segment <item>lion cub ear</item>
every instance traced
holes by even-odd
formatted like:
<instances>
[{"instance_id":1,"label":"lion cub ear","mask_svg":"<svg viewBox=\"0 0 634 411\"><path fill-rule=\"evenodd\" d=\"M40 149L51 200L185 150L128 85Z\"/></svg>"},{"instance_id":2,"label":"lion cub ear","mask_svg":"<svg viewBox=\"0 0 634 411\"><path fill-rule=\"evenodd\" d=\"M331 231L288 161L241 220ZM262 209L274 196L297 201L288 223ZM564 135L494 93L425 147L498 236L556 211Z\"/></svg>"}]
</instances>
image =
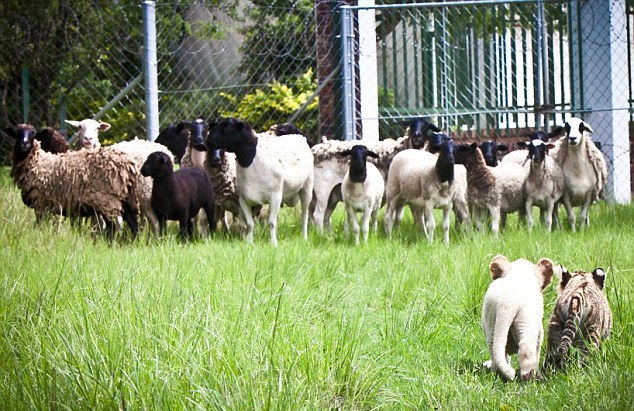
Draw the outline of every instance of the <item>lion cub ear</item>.
<instances>
[{"instance_id":1,"label":"lion cub ear","mask_svg":"<svg viewBox=\"0 0 634 411\"><path fill-rule=\"evenodd\" d=\"M490 261L489 267L493 281L494 280L505 276L510 269L510 262L505 256L501 255L497 255Z\"/></svg>"},{"instance_id":2,"label":"lion cub ear","mask_svg":"<svg viewBox=\"0 0 634 411\"><path fill-rule=\"evenodd\" d=\"M540 279L541 277L542 283L541 287L542 291L551 283L554 272L553 266L553 262L548 258L540 259L536 265L535 272Z\"/></svg>"},{"instance_id":3,"label":"lion cub ear","mask_svg":"<svg viewBox=\"0 0 634 411\"><path fill-rule=\"evenodd\" d=\"M606 272L601 268L597 268L592 272L593 278L594 280L601 290L602 289L603 289L606 276Z\"/></svg>"}]
</instances>

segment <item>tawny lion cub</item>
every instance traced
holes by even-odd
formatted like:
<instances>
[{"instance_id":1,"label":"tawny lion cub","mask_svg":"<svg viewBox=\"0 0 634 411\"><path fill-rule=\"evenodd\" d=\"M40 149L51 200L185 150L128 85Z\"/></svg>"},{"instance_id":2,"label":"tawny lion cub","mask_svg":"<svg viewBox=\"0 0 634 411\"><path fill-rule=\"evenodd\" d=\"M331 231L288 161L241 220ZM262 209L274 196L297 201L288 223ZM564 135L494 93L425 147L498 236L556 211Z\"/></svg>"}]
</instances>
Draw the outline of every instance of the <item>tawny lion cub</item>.
<instances>
[{"instance_id":1,"label":"tawny lion cub","mask_svg":"<svg viewBox=\"0 0 634 411\"><path fill-rule=\"evenodd\" d=\"M484 298L482 313L482 328L486 339L491 360L484 363L506 381L515 379L515 371L510 364L510 355L518 353L521 380L525 381L537 378L540 350L543 337L543 299L542 292L551 282L553 275L553 262L545 258L534 264L524 259L519 259L512 262L502 255L497 255L491 261L489 266L493 281L489 286Z\"/></svg>"}]
</instances>

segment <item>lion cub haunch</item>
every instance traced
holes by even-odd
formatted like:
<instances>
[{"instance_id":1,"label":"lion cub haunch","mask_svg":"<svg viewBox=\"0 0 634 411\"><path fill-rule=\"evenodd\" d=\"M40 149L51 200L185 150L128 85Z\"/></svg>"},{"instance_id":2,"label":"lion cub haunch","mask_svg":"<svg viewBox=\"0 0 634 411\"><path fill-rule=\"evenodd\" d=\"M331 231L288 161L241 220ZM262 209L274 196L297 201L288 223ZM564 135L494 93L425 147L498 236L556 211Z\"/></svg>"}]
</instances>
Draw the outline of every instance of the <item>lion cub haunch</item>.
<instances>
[{"instance_id":1,"label":"lion cub haunch","mask_svg":"<svg viewBox=\"0 0 634 411\"><path fill-rule=\"evenodd\" d=\"M515 371L510 364L510 355L517 353L520 367L520 376L523 381L537 378L540 350L543 338L543 299L542 292L551 282L554 268L551 260L544 258L536 264L524 259L520 259L510 262L505 256L497 255L490 261L489 268L493 279L484 297L482 312L482 328L487 342L490 358L485 364L505 380L509 381L515 379Z\"/></svg>"},{"instance_id":2,"label":"lion cub haunch","mask_svg":"<svg viewBox=\"0 0 634 411\"><path fill-rule=\"evenodd\" d=\"M606 296L603 290L606 274L603 269L597 268L592 272L577 271L570 273L564 268L561 273L558 291L558 299L549 323L548 334L546 364L560 368L564 366L565 358L571 345L580 348L583 352L588 353L588 342L597 350L600 345L601 341L608 337L612 328L612 313Z\"/></svg>"}]
</instances>

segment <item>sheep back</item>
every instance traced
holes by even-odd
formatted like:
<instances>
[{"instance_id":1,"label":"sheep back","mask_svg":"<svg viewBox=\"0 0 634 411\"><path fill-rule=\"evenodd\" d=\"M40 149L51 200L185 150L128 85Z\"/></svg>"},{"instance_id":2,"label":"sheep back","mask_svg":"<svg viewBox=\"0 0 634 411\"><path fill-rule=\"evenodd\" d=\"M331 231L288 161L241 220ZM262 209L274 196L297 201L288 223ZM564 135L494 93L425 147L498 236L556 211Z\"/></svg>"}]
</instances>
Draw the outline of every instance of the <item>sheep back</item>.
<instances>
[{"instance_id":1,"label":"sheep back","mask_svg":"<svg viewBox=\"0 0 634 411\"><path fill-rule=\"evenodd\" d=\"M124 207L138 211L138 201L137 184L139 173L134 162L125 154L106 148L90 150L72 151L60 154L52 154L41 151L39 141L33 141L34 146L27 157L21 162L13 166L11 174L17 186L21 189L25 204L34 209L37 215L41 216L47 212L62 212L66 215L80 215L88 213L97 212L112 222L124 212Z\"/></svg>"},{"instance_id":2,"label":"sheep back","mask_svg":"<svg viewBox=\"0 0 634 411\"><path fill-rule=\"evenodd\" d=\"M247 167L236 166L237 176L236 184L238 193L253 205L260 204L265 204L269 202L271 193L280 190L283 195L282 202L292 205L297 195L305 186L306 182L310 179L312 193L313 167L313 155L303 136L299 135L285 135L274 137L259 137L257 147L257 153L252 164Z\"/></svg>"}]
</instances>

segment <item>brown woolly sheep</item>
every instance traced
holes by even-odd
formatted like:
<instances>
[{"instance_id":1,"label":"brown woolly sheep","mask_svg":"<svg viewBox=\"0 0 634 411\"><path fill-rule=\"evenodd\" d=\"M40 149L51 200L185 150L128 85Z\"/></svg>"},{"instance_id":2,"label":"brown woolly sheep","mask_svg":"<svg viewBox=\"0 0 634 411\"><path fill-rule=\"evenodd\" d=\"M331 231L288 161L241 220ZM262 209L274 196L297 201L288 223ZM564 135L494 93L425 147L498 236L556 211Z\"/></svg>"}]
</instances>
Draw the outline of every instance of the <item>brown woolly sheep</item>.
<instances>
[{"instance_id":1,"label":"brown woolly sheep","mask_svg":"<svg viewBox=\"0 0 634 411\"><path fill-rule=\"evenodd\" d=\"M119 215L127 223L133 234L137 234L138 197L137 190L138 171L134 163L125 154L106 148L92 150L70 151L66 153L54 154L44 152L35 138L35 129L30 125L22 124L15 128L9 128L4 131L16 139L12 155L12 164L11 175L22 193L23 203L34 209L38 222L47 212L72 217L98 215L104 219L108 234L113 236Z\"/></svg>"}]
</instances>

